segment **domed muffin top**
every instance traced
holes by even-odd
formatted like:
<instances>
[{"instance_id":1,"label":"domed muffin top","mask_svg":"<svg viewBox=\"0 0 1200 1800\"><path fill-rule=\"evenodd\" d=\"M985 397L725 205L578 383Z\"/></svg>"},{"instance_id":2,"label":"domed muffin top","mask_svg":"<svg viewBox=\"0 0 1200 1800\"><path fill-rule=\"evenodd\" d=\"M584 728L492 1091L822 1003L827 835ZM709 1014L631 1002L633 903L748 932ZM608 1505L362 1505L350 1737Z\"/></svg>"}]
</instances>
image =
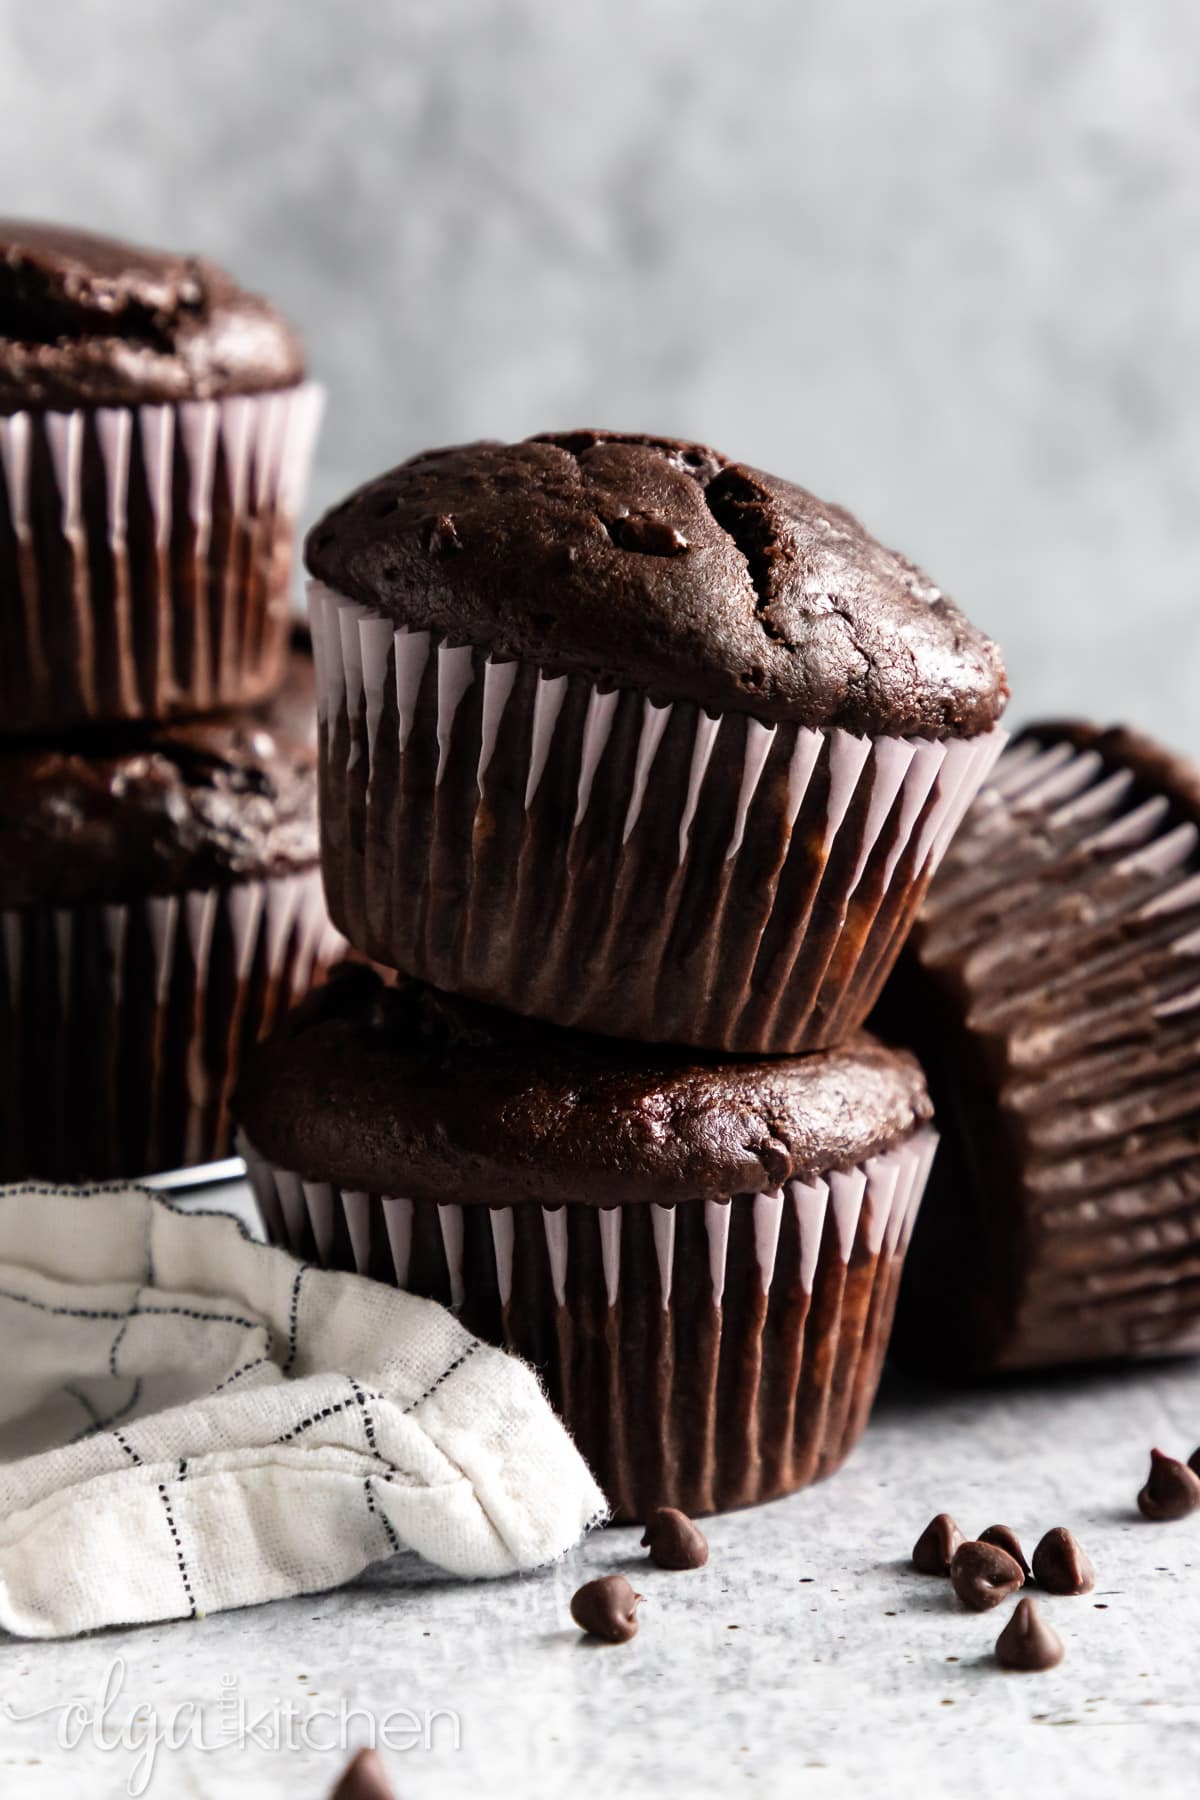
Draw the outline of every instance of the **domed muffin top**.
<instances>
[{"instance_id":1,"label":"domed muffin top","mask_svg":"<svg viewBox=\"0 0 1200 1800\"><path fill-rule=\"evenodd\" d=\"M292 655L284 688L275 700L237 714L178 723L113 725L0 748L0 907L120 902L150 894L167 894L314 867L318 859L314 675L310 653L298 648Z\"/></svg>"},{"instance_id":2,"label":"domed muffin top","mask_svg":"<svg viewBox=\"0 0 1200 1800\"><path fill-rule=\"evenodd\" d=\"M238 1117L254 1149L281 1167L352 1189L433 1201L610 1205L764 1192L831 1169L847 1168L909 1136L932 1115L924 1080L915 1059L860 1032L836 1050L798 1058L740 1059L620 1042L536 1023L406 981L390 988L368 967L347 967L290 1015L275 1038L258 1047L244 1067L237 1103Z\"/></svg>"},{"instance_id":3,"label":"domed muffin top","mask_svg":"<svg viewBox=\"0 0 1200 1800\"><path fill-rule=\"evenodd\" d=\"M973 735L994 725L1009 693L999 651L915 565L877 543L852 515L777 477L740 464L704 446L671 439L594 430L541 436L513 444L485 442L423 453L359 489L317 523L306 543L309 570L331 588L404 624L594 680L640 688L656 701L691 700L708 709L875 735Z\"/></svg>"},{"instance_id":4,"label":"domed muffin top","mask_svg":"<svg viewBox=\"0 0 1200 1800\"><path fill-rule=\"evenodd\" d=\"M271 390L293 384L304 376L304 352L294 331L269 301L241 290L223 270L198 258L148 250L82 231L25 221L0 220L0 415L23 410L68 410L80 406L173 402Z\"/></svg>"}]
</instances>

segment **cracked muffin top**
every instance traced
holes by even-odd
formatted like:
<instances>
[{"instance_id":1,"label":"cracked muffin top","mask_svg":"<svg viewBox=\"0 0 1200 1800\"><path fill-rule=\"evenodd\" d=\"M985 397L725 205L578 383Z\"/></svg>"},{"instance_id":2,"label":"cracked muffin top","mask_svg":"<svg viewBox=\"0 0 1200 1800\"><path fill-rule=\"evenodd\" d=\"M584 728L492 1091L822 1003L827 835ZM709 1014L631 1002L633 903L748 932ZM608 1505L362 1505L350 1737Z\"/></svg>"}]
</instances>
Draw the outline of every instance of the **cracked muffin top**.
<instances>
[{"instance_id":1,"label":"cracked muffin top","mask_svg":"<svg viewBox=\"0 0 1200 1800\"><path fill-rule=\"evenodd\" d=\"M304 353L296 334L269 301L241 289L223 270L199 258L149 250L79 230L27 221L0 220L0 416L24 409L68 410L83 405L131 405L205 399L277 389L300 381L305 373Z\"/></svg>"},{"instance_id":2,"label":"cracked muffin top","mask_svg":"<svg viewBox=\"0 0 1200 1800\"><path fill-rule=\"evenodd\" d=\"M853 1166L909 1137L932 1118L928 1093L916 1059L860 1032L835 1049L801 1057L762 1059L707 1056L692 1050L632 1044L541 1024L405 980L388 987L372 969L345 965L244 1062L236 1103L239 1120L256 1152L282 1167L360 1191L487 1204L538 1203L606 1206L776 1191L786 1182Z\"/></svg>"},{"instance_id":3,"label":"cracked muffin top","mask_svg":"<svg viewBox=\"0 0 1200 1800\"><path fill-rule=\"evenodd\" d=\"M999 651L918 568L871 537L851 514L782 479L740 464L703 445L653 436L584 430L539 436L510 445L491 441L425 452L363 486L321 520L309 535L305 555L310 572L334 590L407 626L487 648L497 657L530 659L552 673L579 673L603 685L636 686L657 702L690 701L709 709L872 735L975 735L993 727L1009 694Z\"/></svg>"},{"instance_id":4,"label":"cracked muffin top","mask_svg":"<svg viewBox=\"0 0 1200 1800\"><path fill-rule=\"evenodd\" d=\"M16 908L123 902L143 895L180 893L247 879L295 873L314 867L319 857L314 672L307 636L297 632L282 691L268 702L225 715L170 723L119 723L6 744L0 756L0 907Z\"/></svg>"}]
</instances>

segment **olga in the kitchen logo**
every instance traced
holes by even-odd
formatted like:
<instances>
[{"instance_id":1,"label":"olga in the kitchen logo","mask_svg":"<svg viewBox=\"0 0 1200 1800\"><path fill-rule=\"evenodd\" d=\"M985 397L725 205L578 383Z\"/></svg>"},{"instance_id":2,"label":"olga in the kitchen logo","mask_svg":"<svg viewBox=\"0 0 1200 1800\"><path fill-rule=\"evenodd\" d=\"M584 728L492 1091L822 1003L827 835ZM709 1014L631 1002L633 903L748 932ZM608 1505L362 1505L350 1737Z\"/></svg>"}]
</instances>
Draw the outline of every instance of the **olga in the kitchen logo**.
<instances>
[{"instance_id":1,"label":"olga in the kitchen logo","mask_svg":"<svg viewBox=\"0 0 1200 1800\"><path fill-rule=\"evenodd\" d=\"M147 1794L163 1756L184 1752L216 1753L250 1749L273 1752L347 1752L362 1745L398 1753L415 1750L458 1750L461 1745L461 1718L452 1708L393 1708L377 1714L343 1699L325 1707L276 1698L250 1706L239 1691L236 1674L223 1675L216 1701L181 1700L166 1706L123 1699L126 1671L124 1660L118 1657L108 1666L92 1698L80 1697L25 1711L6 1699L1 1707L6 1720L19 1725L45 1719L54 1722L58 1749L65 1751L94 1750L131 1759L126 1791L134 1798Z\"/></svg>"}]
</instances>

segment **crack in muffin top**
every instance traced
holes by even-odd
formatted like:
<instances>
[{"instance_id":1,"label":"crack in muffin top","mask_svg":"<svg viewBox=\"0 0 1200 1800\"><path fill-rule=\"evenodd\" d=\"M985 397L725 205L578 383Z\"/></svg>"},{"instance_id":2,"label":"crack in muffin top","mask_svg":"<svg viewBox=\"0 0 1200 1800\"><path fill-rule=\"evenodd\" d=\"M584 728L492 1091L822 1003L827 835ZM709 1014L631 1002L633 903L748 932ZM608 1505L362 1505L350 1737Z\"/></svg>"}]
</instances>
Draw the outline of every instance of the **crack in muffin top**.
<instances>
[{"instance_id":1,"label":"crack in muffin top","mask_svg":"<svg viewBox=\"0 0 1200 1800\"><path fill-rule=\"evenodd\" d=\"M739 463L704 445L654 436L588 430L538 436L518 443L482 442L423 453L360 488L315 525L305 546L309 571L330 588L404 625L597 682L640 689L656 702L691 701L707 709L871 735L972 736L993 727L1009 695L999 651L915 565L879 544L850 513L789 482Z\"/></svg>"},{"instance_id":2,"label":"crack in muffin top","mask_svg":"<svg viewBox=\"0 0 1200 1800\"><path fill-rule=\"evenodd\" d=\"M273 390L300 382L306 370L298 336L270 301L241 289L226 272L204 259L146 249L87 232L29 221L0 220L0 416L24 409L69 410L79 406L163 403Z\"/></svg>"}]
</instances>

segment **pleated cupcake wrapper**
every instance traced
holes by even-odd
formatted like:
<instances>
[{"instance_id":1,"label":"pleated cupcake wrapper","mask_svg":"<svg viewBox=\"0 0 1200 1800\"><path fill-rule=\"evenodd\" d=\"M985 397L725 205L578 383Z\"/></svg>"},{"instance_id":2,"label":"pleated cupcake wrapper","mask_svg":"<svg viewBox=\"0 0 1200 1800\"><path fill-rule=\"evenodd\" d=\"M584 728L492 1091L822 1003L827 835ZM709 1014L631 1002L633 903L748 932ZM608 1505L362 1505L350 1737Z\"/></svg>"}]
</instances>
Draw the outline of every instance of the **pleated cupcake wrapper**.
<instances>
[{"instance_id":1,"label":"pleated cupcake wrapper","mask_svg":"<svg viewBox=\"0 0 1200 1800\"><path fill-rule=\"evenodd\" d=\"M413 1289L456 1307L472 1330L533 1362L619 1515L638 1518L656 1504L675 1504L694 1514L755 1502L796 1488L836 1468L864 1429L886 1350L900 1270L937 1141L928 1129L858 1167L754 1196L606 1208L438 1203L343 1189L270 1165L243 1138L239 1142L270 1236L303 1257Z\"/></svg>"},{"instance_id":2,"label":"pleated cupcake wrapper","mask_svg":"<svg viewBox=\"0 0 1200 1800\"><path fill-rule=\"evenodd\" d=\"M266 1031L345 947L327 918L318 870L292 876L243 881L230 886L119 904L0 911L0 1163L4 1180L34 1175L67 1179L131 1176L225 1156L231 1145L230 1103L241 1051Z\"/></svg>"},{"instance_id":3,"label":"pleated cupcake wrapper","mask_svg":"<svg viewBox=\"0 0 1200 1800\"><path fill-rule=\"evenodd\" d=\"M257 700L273 690L280 674L290 623L289 591L292 543L323 407L322 389L308 382L276 392L217 400L0 416L0 732L200 711Z\"/></svg>"},{"instance_id":4,"label":"pleated cupcake wrapper","mask_svg":"<svg viewBox=\"0 0 1200 1800\"><path fill-rule=\"evenodd\" d=\"M1130 770L1113 769L1096 752L1067 743L1021 742L1003 757L930 895L921 926L920 959L932 971L946 970L965 997L969 1030L1003 1072L998 1101L1007 1136L1018 1145L1004 1217L984 1195L980 1231L989 1233L999 1269L1002 1240L1021 1239L1020 1260L1004 1307L1002 1345L989 1353L1003 1367L1200 1350L1200 830L1178 817L1165 796L1147 798ZM962 1194L941 1189L953 1166L947 1161L934 1181L937 1227L951 1232L962 1217Z\"/></svg>"},{"instance_id":5,"label":"pleated cupcake wrapper","mask_svg":"<svg viewBox=\"0 0 1200 1800\"><path fill-rule=\"evenodd\" d=\"M836 1042L863 1020L895 957L927 881L1004 740L1004 733L941 742L762 724L739 713L713 717L689 703L657 705L635 692L601 687L401 628L314 582L309 599L321 713L325 875L332 913L353 944L376 961L517 1011L628 1038L780 1053Z\"/></svg>"}]
</instances>

